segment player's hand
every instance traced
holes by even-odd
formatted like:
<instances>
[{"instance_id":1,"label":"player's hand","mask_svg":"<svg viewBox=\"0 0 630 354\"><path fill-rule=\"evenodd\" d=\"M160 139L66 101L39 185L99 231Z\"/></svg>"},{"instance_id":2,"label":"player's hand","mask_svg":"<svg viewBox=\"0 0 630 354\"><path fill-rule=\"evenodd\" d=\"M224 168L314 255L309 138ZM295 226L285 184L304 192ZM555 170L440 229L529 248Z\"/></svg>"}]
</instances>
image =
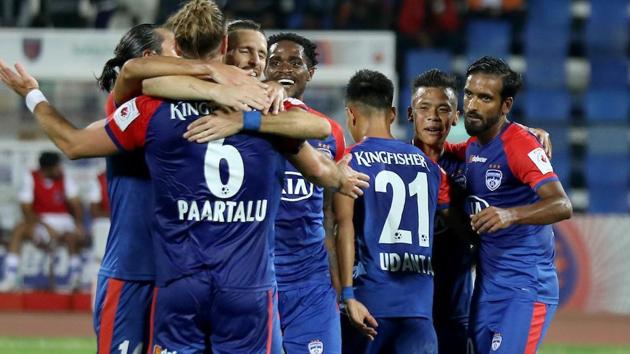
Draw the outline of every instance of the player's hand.
<instances>
[{"instance_id":1,"label":"player's hand","mask_svg":"<svg viewBox=\"0 0 630 354\"><path fill-rule=\"evenodd\" d=\"M360 302L354 299L349 299L345 301L346 311L350 320L351 324L355 327L365 335L371 340L373 340L377 334L376 328L378 327L378 324L374 317L370 314L367 308Z\"/></svg>"},{"instance_id":2,"label":"player's hand","mask_svg":"<svg viewBox=\"0 0 630 354\"><path fill-rule=\"evenodd\" d=\"M232 65L228 65L221 63L213 63L211 69L210 78L220 84L231 86L254 86L263 89L267 89L268 85L254 76L254 70L244 70Z\"/></svg>"},{"instance_id":3,"label":"player's hand","mask_svg":"<svg viewBox=\"0 0 630 354\"><path fill-rule=\"evenodd\" d=\"M538 140L542 146L548 158L551 159L552 157L552 145L549 133L543 129L537 128L528 128L529 131L534 135L535 135Z\"/></svg>"},{"instance_id":4,"label":"player's hand","mask_svg":"<svg viewBox=\"0 0 630 354\"><path fill-rule=\"evenodd\" d=\"M284 99L288 97L284 88L282 85L274 81L270 81L268 84L267 93L270 100L270 106L263 110L263 114L267 114L270 113L275 115L282 111L284 111L284 107L283 103Z\"/></svg>"},{"instance_id":5,"label":"player's hand","mask_svg":"<svg viewBox=\"0 0 630 354\"><path fill-rule=\"evenodd\" d=\"M5 64L4 61L0 60L0 78L6 85L12 89L18 94L23 97L27 95L31 90L39 88L38 82L27 72L23 66L19 63L15 64L15 68L17 72L14 71Z\"/></svg>"},{"instance_id":6,"label":"player's hand","mask_svg":"<svg viewBox=\"0 0 630 354\"><path fill-rule=\"evenodd\" d=\"M267 91L257 86L249 85L241 85L237 86L222 86L220 97L216 98L213 103L240 111L250 111L253 109L262 110L270 105L270 100L267 95Z\"/></svg>"},{"instance_id":7,"label":"player's hand","mask_svg":"<svg viewBox=\"0 0 630 354\"><path fill-rule=\"evenodd\" d=\"M491 233L508 227L514 224L515 218L513 210L494 207L491 206L471 216L471 223L472 229L478 233Z\"/></svg>"},{"instance_id":8,"label":"player's hand","mask_svg":"<svg viewBox=\"0 0 630 354\"><path fill-rule=\"evenodd\" d=\"M241 111L219 110L210 115L204 116L196 120L187 127L187 131L184 133L183 137L192 142L202 143L227 137L236 134L242 130L243 126L243 115Z\"/></svg>"},{"instance_id":9,"label":"player's hand","mask_svg":"<svg viewBox=\"0 0 630 354\"><path fill-rule=\"evenodd\" d=\"M337 165L340 175L340 185L337 191L340 193L355 199L362 195L363 195L363 189L369 188L369 176L365 174L357 172L350 167L349 164L352 155L348 154L339 161Z\"/></svg>"}]
</instances>

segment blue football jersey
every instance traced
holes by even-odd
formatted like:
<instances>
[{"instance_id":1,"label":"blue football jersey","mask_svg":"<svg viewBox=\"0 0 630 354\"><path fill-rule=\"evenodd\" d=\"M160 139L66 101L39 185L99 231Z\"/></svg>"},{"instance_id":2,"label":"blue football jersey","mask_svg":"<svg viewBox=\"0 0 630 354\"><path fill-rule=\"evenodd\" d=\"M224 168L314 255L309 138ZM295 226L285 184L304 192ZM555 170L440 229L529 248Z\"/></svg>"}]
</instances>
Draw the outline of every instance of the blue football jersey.
<instances>
[{"instance_id":1,"label":"blue football jersey","mask_svg":"<svg viewBox=\"0 0 630 354\"><path fill-rule=\"evenodd\" d=\"M140 96L122 105L113 115L106 126L108 134L121 149L128 150L144 147L146 160L151 174L155 199L153 215L156 274L156 285L162 286L173 280L205 269L209 271L220 288L254 289L267 288L275 283L272 259L273 226L279 202L283 176L284 158L279 151L281 144L261 135L239 134L205 144L190 143L182 137L188 125L198 117L211 113L207 103L187 101L164 101L144 96Z\"/></svg>"},{"instance_id":2,"label":"blue football jersey","mask_svg":"<svg viewBox=\"0 0 630 354\"><path fill-rule=\"evenodd\" d=\"M468 141L465 155L466 163L467 212L472 215L489 206L507 208L535 203L539 198L535 191L543 184L558 180L546 155L536 138L521 126L508 122L497 137L485 145L480 144L476 138L472 138ZM479 294L478 301L492 301L521 296L545 303L554 304L558 302L558 282L554 262L554 237L551 225L514 225L490 234L486 233L480 235L479 260L477 270L476 290Z\"/></svg>"},{"instance_id":3,"label":"blue football jersey","mask_svg":"<svg viewBox=\"0 0 630 354\"><path fill-rule=\"evenodd\" d=\"M448 186L442 170L419 149L413 145L397 140L377 138L367 138L348 149L352 155L351 168L370 176L370 187L364 191L364 195L355 201L353 220L356 246L356 261L354 285L356 298L363 303L374 317L419 317L432 318L433 272L431 261L435 212L448 203Z\"/></svg>"},{"instance_id":4,"label":"blue football jersey","mask_svg":"<svg viewBox=\"0 0 630 354\"><path fill-rule=\"evenodd\" d=\"M323 208L324 190L307 181L290 162L286 161L285 168L284 184L282 190L282 197L275 225L276 232L275 247L274 253L275 257L276 279L280 290L302 287L306 284L330 283L330 277L327 253L324 242L325 234L323 224ZM338 123L328 118L322 114L308 107L302 102L296 99L289 99L285 101L285 109L298 107L327 119L331 125L332 134L324 140L309 140L308 143L335 161L341 159L345 150L345 143L342 130Z\"/></svg>"},{"instance_id":5,"label":"blue football jersey","mask_svg":"<svg viewBox=\"0 0 630 354\"><path fill-rule=\"evenodd\" d=\"M104 255L98 275L133 281L149 281L155 278L153 247L150 229L152 215L153 193L148 169L144 159L144 153L141 149L111 156L106 159L107 181L111 212L111 223ZM108 116L116 110L110 94L105 109Z\"/></svg>"}]
</instances>

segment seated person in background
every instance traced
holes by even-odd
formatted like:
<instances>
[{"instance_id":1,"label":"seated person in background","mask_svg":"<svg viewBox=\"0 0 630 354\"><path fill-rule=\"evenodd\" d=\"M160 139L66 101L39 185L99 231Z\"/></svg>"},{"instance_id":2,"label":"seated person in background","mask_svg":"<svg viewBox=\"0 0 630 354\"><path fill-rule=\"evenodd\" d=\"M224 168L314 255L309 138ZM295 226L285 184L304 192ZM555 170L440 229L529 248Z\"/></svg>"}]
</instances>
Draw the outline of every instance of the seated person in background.
<instances>
[{"instance_id":1,"label":"seated person in background","mask_svg":"<svg viewBox=\"0 0 630 354\"><path fill-rule=\"evenodd\" d=\"M78 197L78 187L71 179L64 176L59 153L54 152L43 152L39 158L39 169L28 173L24 176L22 186L18 193L18 199L25 219L16 226L12 234L5 263L5 276L0 286L0 291L7 291L14 290L17 286L17 275L20 259L21 247L25 241L32 241L38 246L52 251L55 245L64 244L68 247L70 258L70 283L72 287L78 280L81 262L79 256L80 245L85 237L85 233L82 221L81 203Z\"/></svg>"}]
</instances>

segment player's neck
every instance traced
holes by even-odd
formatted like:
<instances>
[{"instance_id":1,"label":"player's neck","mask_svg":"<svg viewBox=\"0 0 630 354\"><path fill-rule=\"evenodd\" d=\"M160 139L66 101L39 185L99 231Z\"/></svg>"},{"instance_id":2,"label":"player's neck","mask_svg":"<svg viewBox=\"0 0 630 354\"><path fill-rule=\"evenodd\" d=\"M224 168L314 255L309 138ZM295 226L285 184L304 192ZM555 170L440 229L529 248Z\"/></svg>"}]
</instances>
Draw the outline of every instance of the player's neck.
<instances>
[{"instance_id":1,"label":"player's neck","mask_svg":"<svg viewBox=\"0 0 630 354\"><path fill-rule=\"evenodd\" d=\"M431 160L436 161L441 157L443 150L444 146L444 142L432 145L426 144L420 140L414 137L413 143L416 147L420 148Z\"/></svg>"},{"instance_id":2,"label":"player's neck","mask_svg":"<svg viewBox=\"0 0 630 354\"><path fill-rule=\"evenodd\" d=\"M394 138L391 133L390 126L386 120L377 118L370 118L370 123L367 129L365 136L370 137L390 139Z\"/></svg>"},{"instance_id":3,"label":"player's neck","mask_svg":"<svg viewBox=\"0 0 630 354\"><path fill-rule=\"evenodd\" d=\"M477 135L478 141L483 145L487 144L490 142L501 133L502 129L507 123L507 119L505 116L500 119L498 123L491 127L487 130Z\"/></svg>"}]
</instances>

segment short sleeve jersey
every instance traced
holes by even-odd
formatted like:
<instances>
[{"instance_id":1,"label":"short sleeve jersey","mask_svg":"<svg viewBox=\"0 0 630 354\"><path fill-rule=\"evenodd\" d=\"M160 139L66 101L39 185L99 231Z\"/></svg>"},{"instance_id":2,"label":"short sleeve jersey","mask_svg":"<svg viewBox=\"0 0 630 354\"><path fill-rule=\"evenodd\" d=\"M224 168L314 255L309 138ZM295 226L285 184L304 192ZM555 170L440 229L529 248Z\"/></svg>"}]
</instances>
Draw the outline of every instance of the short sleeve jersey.
<instances>
[{"instance_id":1,"label":"short sleeve jersey","mask_svg":"<svg viewBox=\"0 0 630 354\"><path fill-rule=\"evenodd\" d=\"M431 261L435 215L437 210L448 206L448 185L443 171L418 148L402 141L370 137L351 147L348 152L352 155L351 168L370 176L370 187L364 191L364 195L355 201L353 222L355 231L356 259L354 286L357 299L363 303L375 317L419 317L432 318L433 272Z\"/></svg>"},{"instance_id":2,"label":"short sleeve jersey","mask_svg":"<svg viewBox=\"0 0 630 354\"><path fill-rule=\"evenodd\" d=\"M136 149L117 154L106 158L106 175L111 217L111 223L104 255L99 272L100 275L131 281L153 281L155 277L155 261L151 231L153 204L153 191L148 168L145 161L143 149ZM114 113L116 106L110 93L104 110L108 116Z\"/></svg>"},{"instance_id":3,"label":"short sleeve jersey","mask_svg":"<svg viewBox=\"0 0 630 354\"><path fill-rule=\"evenodd\" d=\"M550 162L536 138L521 126L508 121L502 129L499 135L483 146L475 137L468 140L466 151L466 182L468 195L466 203L466 210L470 216L489 206L507 208L535 203L539 198L535 191L544 184L558 180ZM551 225L514 225L493 233L481 234L477 287L480 294L480 301L494 301L520 296L545 303L555 304L558 300L558 282L554 264L554 237Z\"/></svg>"},{"instance_id":4,"label":"short sleeve jersey","mask_svg":"<svg viewBox=\"0 0 630 354\"><path fill-rule=\"evenodd\" d=\"M171 281L204 269L210 271L219 288L250 289L267 288L275 283L272 260L273 226L280 198L284 160L274 142L270 138L251 134L240 134L204 144L187 142L182 136L191 122L212 112L207 103L190 101L164 101L144 96L140 96L122 105L109 120L106 129L113 141L124 151L144 147L146 160L151 174L155 200L152 222L155 228L154 238L157 286L162 286Z\"/></svg>"},{"instance_id":5,"label":"short sleeve jersey","mask_svg":"<svg viewBox=\"0 0 630 354\"><path fill-rule=\"evenodd\" d=\"M285 167L281 202L276 220L275 260L276 276L280 290L302 287L306 284L330 283L330 276L326 249L324 244L323 209L324 190L307 181L296 169L291 163L287 161ZM297 107L322 117L330 123L332 132L325 140L308 140L308 143L334 161L340 160L345 150L345 143L342 130L338 123L305 105L302 101L290 98L284 101L285 110Z\"/></svg>"}]
</instances>

